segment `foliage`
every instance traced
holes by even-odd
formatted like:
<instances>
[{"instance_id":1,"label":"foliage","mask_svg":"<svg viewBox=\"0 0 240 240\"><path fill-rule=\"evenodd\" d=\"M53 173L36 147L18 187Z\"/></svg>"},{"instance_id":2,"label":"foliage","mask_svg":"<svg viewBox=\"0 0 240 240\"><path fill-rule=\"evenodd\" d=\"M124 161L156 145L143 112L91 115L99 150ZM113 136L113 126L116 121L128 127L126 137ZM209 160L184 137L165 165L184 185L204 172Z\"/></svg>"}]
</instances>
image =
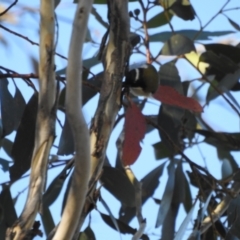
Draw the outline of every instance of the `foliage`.
<instances>
[{"instance_id":1,"label":"foliage","mask_svg":"<svg viewBox=\"0 0 240 240\"><path fill-rule=\"evenodd\" d=\"M93 38L93 21L89 22L85 45L90 46L94 54L90 57L83 56L82 83L82 104L92 112L92 108L88 103L93 102L97 110L93 117L89 130L91 139L97 138L91 149L91 163L96 160L97 167L91 171L88 193L81 217L85 223L85 227L81 229L78 239L99 239L87 218L92 211L98 211L104 223L122 235L129 234L135 239L240 239L240 219L239 194L240 190L239 165L240 137L238 126L230 126L226 108L239 122L240 112L239 98L240 84L240 44L221 43L218 37L240 31L240 26L230 15L239 11L240 7L231 0L227 0L220 9L215 9L215 13L204 26L193 3L185 6L179 0L141 0L129 1L128 6L131 28L128 46L125 50L121 49L127 57L123 65L132 69L142 64L141 60L154 65L158 70L160 85L152 99L137 98L130 94L128 87L116 80L120 77L113 69L112 75L117 82L106 81L110 58L107 41L111 41L111 6L107 0L95 0L91 14L94 19L94 24L101 26L102 36L100 40ZM1 104L0 145L0 166L3 173L9 174L9 180L1 181L0 206L0 238L4 239L6 230L18 221L16 202L23 188L15 198L12 186L28 175L29 169L33 168L33 154L42 155L36 150L37 120L41 91L34 79L40 79L38 69L34 67L34 73L18 73L14 65L5 67L3 59L0 64L0 100ZM57 88L56 117L56 136L48 158L47 169L48 175L51 169L57 169L57 174L43 193L40 210L41 214L41 222L36 221L30 229L31 239L37 236L48 235L56 228L55 213L49 209L51 205L60 204L59 213L63 212L67 202L67 195L71 188L76 150L76 144L87 146L86 142L76 143L71 121L66 116L67 69L66 63L62 68L57 61L55 75ZM1 42L1 52L12 47L7 36L39 46L39 44L20 31L20 24L27 24L14 11L27 11L23 14L38 16L40 11L32 7L22 5L16 1L12 4L4 6L0 14ZM143 170L145 176L138 179L136 165L142 169L149 168L150 160L141 161L141 152L150 148L155 154L155 160L161 163L150 171ZM207 151L202 152L198 149L211 146L217 153L218 167L222 169L221 174L215 169L207 169L208 162L200 161L201 157L211 161ZM155 218L156 236L149 232L148 218L141 212L146 206L145 202L151 202L151 216ZM219 21L221 15L229 24L229 29L220 31L209 31L208 24ZM65 4L60 1L55 1L57 23L55 33L58 37L62 22L58 9ZM120 204L118 215L102 189L107 190ZM206 118L210 106L218 103L221 98L221 108L218 113ZM151 149L145 142L145 135L149 136L157 132L160 140L154 139ZM116 144L117 158L107 151L106 144ZM220 118L225 118L226 124L224 129L215 130ZM188 29L187 24L190 19L201 27L194 29ZM119 133L116 143L108 140L112 132ZM67 60L64 54L60 54L57 44L55 56ZM40 63L34 56L25 56L30 58L33 66ZM117 115L111 123L107 116L115 111ZM197 71L197 77L193 78L186 71ZM185 210L185 219L181 217L181 225L176 221ZM103 72L97 67L102 61L104 66ZM114 104L108 99L110 95L116 98ZM135 216L139 225L130 222ZM104 126L108 126L109 134L106 134ZM96 188L95 182L100 182L101 187ZM125 74L125 69L120 68L120 73ZM25 89L31 89L26 96ZM152 107L153 100L157 107ZM65 190L64 198L60 197ZM180 23L181 29L176 30ZM200 43L203 50L199 50ZM113 92L120 87L120 91Z\"/></svg>"}]
</instances>

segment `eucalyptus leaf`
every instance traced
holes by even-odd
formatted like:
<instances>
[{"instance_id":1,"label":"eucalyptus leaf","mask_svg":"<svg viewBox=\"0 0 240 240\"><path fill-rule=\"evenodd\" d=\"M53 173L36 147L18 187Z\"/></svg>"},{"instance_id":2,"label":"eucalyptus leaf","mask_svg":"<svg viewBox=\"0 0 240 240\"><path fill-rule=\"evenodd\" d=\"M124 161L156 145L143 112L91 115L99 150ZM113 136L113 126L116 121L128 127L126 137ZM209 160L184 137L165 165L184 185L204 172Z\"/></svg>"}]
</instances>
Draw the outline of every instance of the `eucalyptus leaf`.
<instances>
[{"instance_id":1,"label":"eucalyptus leaf","mask_svg":"<svg viewBox=\"0 0 240 240\"><path fill-rule=\"evenodd\" d=\"M161 140L160 142L153 144L154 151L156 160L162 160L171 156L172 156L172 154L166 146Z\"/></svg>"},{"instance_id":2,"label":"eucalyptus leaf","mask_svg":"<svg viewBox=\"0 0 240 240\"><path fill-rule=\"evenodd\" d=\"M179 34L189 38L189 39L196 40L209 40L211 36L212 37L215 37L230 34L235 32L231 31L203 31L199 32L199 30L178 30L180 31L175 31L174 30L175 34ZM172 31L163 31L165 32L161 32L150 35L149 38L151 42L165 42L173 35Z\"/></svg>"},{"instance_id":3,"label":"eucalyptus leaf","mask_svg":"<svg viewBox=\"0 0 240 240\"><path fill-rule=\"evenodd\" d=\"M37 113L38 105L38 94L33 94L26 106L24 110L20 124L17 130L16 136L13 144L12 149L11 155L14 161L14 163L10 168L10 177L12 181L14 181L20 178L30 167L31 161L34 145L35 130Z\"/></svg>"},{"instance_id":4,"label":"eucalyptus leaf","mask_svg":"<svg viewBox=\"0 0 240 240\"><path fill-rule=\"evenodd\" d=\"M168 171L169 176L168 179L162 199L161 203L157 216L156 227L158 227L162 225L164 221L171 204L174 190L175 180L175 166L174 161L171 161L168 167L169 173Z\"/></svg>"},{"instance_id":5,"label":"eucalyptus leaf","mask_svg":"<svg viewBox=\"0 0 240 240\"><path fill-rule=\"evenodd\" d=\"M189 212L180 226L179 229L176 234L174 240L182 240L185 233L189 224L192 219L192 216L195 208L196 202L192 207L190 211Z\"/></svg>"},{"instance_id":6,"label":"eucalyptus leaf","mask_svg":"<svg viewBox=\"0 0 240 240\"><path fill-rule=\"evenodd\" d=\"M228 221L229 226L231 226L230 228L230 232L237 237L240 238L240 196L237 196L237 197L231 200L229 207L227 211Z\"/></svg>"},{"instance_id":7,"label":"eucalyptus leaf","mask_svg":"<svg viewBox=\"0 0 240 240\"><path fill-rule=\"evenodd\" d=\"M3 239L5 239L5 234L8 227L8 226L12 226L17 219L17 214L14 206L13 201L9 187L10 186L3 186L2 189L0 196L0 208L1 212L0 231L0 237ZM4 236L3 238L1 237Z\"/></svg>"},{"instance_id":8,"label":"eucalyptus leaf","mask_svg":"<svg viewBox=\"0 0 240 240\"><path fill-rule=\"evenodd\" d=\"M68 121L66 117L65 118L65 119L61 135L59 143L58 150L57 154L62 155L68 155L73 154L75 150L74 141L73 137L72 130Z\"/></svg>"},{"instance_id":9,"label":"eucalyptus leaf","mask_svg":"<svg viewBox=\"0 0 240 240\"><path fill-rule=\"evenodd\" d=\"M240 31L240 25L236 23L236 22L229 18L227 18L230 24L238 31Z\"/></svg>"},{"instance_id":10,"label":"eucalyptus leaf","mask_svg":"<svg viewBox=\"0 0 240 240\"><path fill-rule=\"evenodd\" d=\"M110 167L103 167L103 172L100 179L102 183L104 188L105 188L111 193L123 204L127 206L131 207L135 206L135 189L133 185L128 178L124 172L118 169Z\"/></svg>"},{"instance_id":11,"label":"eucalyptus leaf","mask_svg":"<svg viewBox=\"0 0 240 240\"><path fill-rule=\"evenodd\" d=\"M65 167L54 179L49 186L43 195L43 197L42 201L43 207L47 208L52 205L52 203L56 200L60 193L63 187L64 182L67 177L67 170Z\"/></svg>"},{"instance_id":12,"label":"eucalyptus leaf","mask_svg":"<svg viewBox=\"0 0 240 240\"><path fill-rule=\"evenodd\" d=\"M9 171L9 164L12 163L2 158L0 158L0 165L1 169L5 172Z\"/></svg>"},{"instance_id":13,"label":"eucalyptus leaf","mask_svg":"<svg viewBox=\"0 0 240 240\"><path fill-rule=\"evenodd\" d=\"M180 55L194 51L196 51L193 41L186 37L182 35L178 34L175 34L171 37L165 42L162 49L160 53L162 55Z\"/></svg>"},{"instance_id":14,"label":"eucalyptus leaf","mask_svg":"<svg viewBox=\"0 0 240 240\"><path fill-rule=\"evenodd\" d=\"M169 23L171 20L173 16L171 13L164 11L160 13L159 13L147 21L147 27L149 28L153 28L160 27Z\"/></svg>"},{"instance_id":15,"label":"eucalyptus leaf","mask_svg":"<svg viewBox=\"0 0 240 240\"><path fill-rule=\"evenodd\" d=\"M49 235L52 230L53 230L55 226L52 214L48 207L44 206L46 207L42 207L42 212L41 217L43 225L46 235Z\"/></svg>"},{"instance_id":16,"label":"eucalyptus leaf","mask_svg":"<svg viewBox=\"0 0 240 240\"><path fill-rule=\"evenodd\" d=\"M14 99L10 92L9 93L8 84L9 84L7 79L1 79L0 84L0 94L1 108L2 128L2 137L3 137L11 133L15 128L15 106ZM1 74L2 74L1 70L0 73Z\"/></svg>"},{"instance_id":17,"label":"eucalyptus leaf","mask_svg":"<svg viewBox=\"0 0 240 240\"><path fill-rule=\"evenodd\" d=\"M6 138L2 139L1 143L4 150L7 154L10 158L11 157L11 153L13 145L13 142L10 140Z\"/></svg>"},{"instance_id":18,"label":"eucalyptus leaf","mask_svg":"<svg viewBox=\"0 0 240 240\"><path fill-rule=\"evenodd\" d=\"M141 179L142 185L142 202L144 203L149 197L153 196L154 192L157 188L159 185L159 179L161 176L163 172L165 165L166 162L165 162L160 165L147 174L144 178Z\"/></svg>"}]
</instances>

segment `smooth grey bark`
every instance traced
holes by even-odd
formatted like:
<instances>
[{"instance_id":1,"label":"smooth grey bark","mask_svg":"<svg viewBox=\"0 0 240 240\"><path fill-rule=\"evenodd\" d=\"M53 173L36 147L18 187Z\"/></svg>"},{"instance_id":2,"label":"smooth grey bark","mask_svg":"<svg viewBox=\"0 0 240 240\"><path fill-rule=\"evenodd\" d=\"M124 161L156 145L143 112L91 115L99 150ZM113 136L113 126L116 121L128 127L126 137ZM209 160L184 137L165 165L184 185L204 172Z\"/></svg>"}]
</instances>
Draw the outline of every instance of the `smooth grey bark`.
<instances>
[{"instance_id":1,"label":"smooth grey bark","mask_svg":"<svg viewBox=\"0 0 240 240\"><path fill-rule=\"evenodd\" d=\"M34 223L36 215L40 208L43 194L45 187L47 167L50 150L55 137L55 118L56 114L55 101L56 95L55 76L54 63L55 45L54 41L55 29L54 2L53 0L41 0L40 13L41 18L40 23L40 45L39 52L40 56L39 69L39 88L38 108L35 138L35 142L31 165L31 170L28 196L23 210L17 222L12 227L7 230L6 239L13 239L15 240L26 239Z\"/></svg>"},{"instance_id":2,"label":"smooth grey bark","mask_svg":"<svg viewBox=\"0 0 240 240\"><path fill-rule=\"evenodd\" d=\"M70 44L68 58L67 76L66 97L66 116L70 124L74 139L75 151L75 164L67 199L60 223L53 238L55 240L68 240L72 238L78 226L78 220L82 211L85 201L88 189L88 184L90 176L90 144L88 127L87 127L82 110L82 54L82 50L86 35L89 15L91 11L93 0L80 0L78 4L74 19Z\"/></svg>"}]
</instances>

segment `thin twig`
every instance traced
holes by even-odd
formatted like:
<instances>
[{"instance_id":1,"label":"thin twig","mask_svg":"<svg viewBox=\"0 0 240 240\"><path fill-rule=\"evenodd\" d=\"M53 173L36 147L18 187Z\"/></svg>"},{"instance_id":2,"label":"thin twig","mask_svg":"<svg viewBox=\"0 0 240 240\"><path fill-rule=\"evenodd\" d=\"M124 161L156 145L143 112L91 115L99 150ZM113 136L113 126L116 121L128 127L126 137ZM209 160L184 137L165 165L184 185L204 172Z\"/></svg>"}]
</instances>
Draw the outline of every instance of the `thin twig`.
<instances>
[{"instance_id":1,"label":"thin twig","mask_svg":"<svg viewBox=\"0 0 240 240\"><path fill-rule=\"evenodd\" d=\"M181 155L190 166L192 168L194 167L200 170L206 174L208 176L215 182L220 182L215 178L203 167L197 164L188 158L182 151L172 140L165 130L159 126L159 125L154 122L148 117L145 116L145 118L148 124L150 124L156 128L156 129L161 130L168 139L168 140L171 144L177 151L177 153Z\"/></svg>"},{"instance_id":2,"label":"thin twig","mask_svg":"<svg viewBox=\"0 0 240 240\"><path fill-rule=\"evenodd\" d=\"M142 9L143 13L143 22L142 22L144 30L145 35L144 42L146 49L146 55L147 63L151 63L152 55L150 51L149 44L149 37L147 23L147 16L148 8L145 8L145 7L142 0L139 0L139 3Z\"/></svg>"},{"instance_id":3,"label":"thin twig","mask_svg":"<svg viewBox=\"0 0 240 240\"><path fill-rule=\"evenodd\" d=\"M27 37L21 34L9 29L9 28L6 27L1 24L0 23L0 28L1 28L8 32L21 38L27 41L33 45L39 46L39 43L33 41ZM55 55L56 55L63 59L68 60L68 58L56 52L55 51ZM94 77L96 75L94 74L87 68L83 66L83 69L87 71Z\"/></svg>"},{"instance_id":4,"label":"thin twig","mask_svg":"<svg viewBox=\"0 0 240 240\"><path fill-rule=\"evenodd\" d=\"M237 8L231 8L222 10L222 12L224 12L236 10L240 9L240 7L235 7Z\"/></svg>"},{"instance_id":5,"label":"thin twig","mask_svg":"<svg viewBox=\"0 0 240 240\"><path fill-rule=\"evenodd\" d=\"M55 165L54 166L51 162L51 165L49 162L48 170L55 169L53 168L60 167L69 163L69 161L73 160L72 159L72 158L69 160L56 160L56 162L58 161L62 163ZM1 181L0 186L3 185L10 185L16 182L17 181L13 181L9 180L11 181L2 182ZM27 175L20 176L22 177L17 180L21 180L30 176L30 174L25 174Z\"/></svg>"},{"instance_id":6,"label":"thin twig","mask_svg":"<svg viewBox=\"0 0 240 240\"><path fill-rule=\"evenodd\" d=\"M3 78L12 77L10 78L15 78L14 75L18 75L18 73L14 71L4 67L0 66L0 69L2 69L7 72L9 73L5 74L0 74L0 79ZM38 92L36 88L28 76L22 76L21 78L25 81L27 85L31 87L34 91L34 92Z\"/></svg>"},{"instance_id":7,"label":"thin twig","mask_svg":"<svg viewBox=\"0 0 240 240\"><path fill-rule=\"evenodd\" d=\"M226 195L224 198L216 207L211 213L211 217L209 216L204 219L199 230L197 231L201 234L205 232L212 226L212 222L216 222L223 214L228 208L230 204L232 199L232 195ZM239 193L240 191L240 184L239 182L235 182L232 187L231 190L235 198ZM193 231L189 237L188 240L194 240L195 238L195 232Z\"/></svg>"},{"instance_id":8,"label":"thin twig","mask_svg":"<svg viewBox=\"0 0 240 240\"><path fill-rule=\"evenodd\" d=\"M29 81L29 78L38 79L39 77L39 75L34 73L22 74L20 74L11 70L8 70L12 72L13 73L10 73L0 74L0 79L2 78L6 78L10 77L13 78L17 78L28 79ZM97 92L100 92L100 88L97 87L92 84L88 81L84 81L83 79L83 84L88 87L91 88ZM56 80L63 82L66 81L66 77L63 77L58 75L57 77L56 75ZM4 70L7 68L3 68ZM1 65L0 68L2 68ZM35 90L37 91L36 88Z\"/></svg>"},{"instance_id":9,"label":"thin twig","mask_svg":"<svg viewBox=\"0 0 240 240\"><path fill-rule=\"evenodd\" d=\"M101 26L105 26L103 27L107 28L109 27L109 24L103 20L101 16L97 11L95 7L92 7L91 14L94 15L97 21L103 25Z\"/></svg>"},{"instance_id":10,"label":"thin twig","mask_svg":"<svg viewBox=\"0 0 240 240\"><path fill-rule=\"evenodd\" d=\"M5 14L15 5L17 5L15 4L19 1L17 0L15 0L11 5L2 12L0 13L0 17Z\"/></svg>"},{"instance_id":11,"label":"thin twig","mask_svg":"<svg viewBox=\"0 0 240 240\"><path fill-rule=\"evenodd\" d=\"M201 26L199 32L197 33L196 34L193 39L194 41L201 33L214 19L222 12L225 7L230 1L231 0L227 0L225 3L215 15L213 15L211 19L203 26Z\"/></svg>"}]
</instances>

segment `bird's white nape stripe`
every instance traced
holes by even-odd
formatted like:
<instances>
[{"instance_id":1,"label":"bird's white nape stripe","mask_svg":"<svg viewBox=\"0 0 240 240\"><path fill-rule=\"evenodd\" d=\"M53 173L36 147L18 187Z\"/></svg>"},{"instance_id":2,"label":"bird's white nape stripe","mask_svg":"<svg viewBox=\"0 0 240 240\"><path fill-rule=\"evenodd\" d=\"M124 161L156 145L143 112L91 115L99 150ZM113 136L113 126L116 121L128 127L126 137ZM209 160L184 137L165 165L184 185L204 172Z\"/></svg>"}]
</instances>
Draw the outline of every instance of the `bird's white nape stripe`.
<instances>
[{"instance_id":1,"label":"bird's white nape stripe","mask_svg":"<svg viewBox=\"0 0 240 240\"><path fill-rule=\"evenodd\" d=\"M135 69L136 73L135 79L134 82L138 81L139 77L139 69Z\"/></svg>"}]
</instances>

